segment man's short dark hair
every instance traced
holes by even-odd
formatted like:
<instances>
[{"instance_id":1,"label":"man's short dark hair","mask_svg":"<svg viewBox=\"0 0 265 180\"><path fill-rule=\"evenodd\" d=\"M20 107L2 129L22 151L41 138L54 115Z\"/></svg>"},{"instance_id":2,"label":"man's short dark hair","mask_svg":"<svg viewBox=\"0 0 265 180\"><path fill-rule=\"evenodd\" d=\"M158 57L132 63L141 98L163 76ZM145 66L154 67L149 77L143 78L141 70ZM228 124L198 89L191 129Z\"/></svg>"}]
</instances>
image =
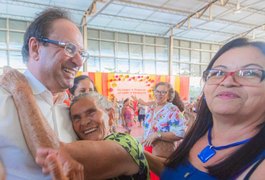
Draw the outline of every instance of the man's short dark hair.
<instances>
[{"instance_id":1,"label":"man's short dark hair","mask_svg":"<svg viewBox=\"0 0 265 180\"><path fill-rule=\"evenodd\" d=\"M32 37L40 38L41 37L48 37L48 36L52 29L52 25L55 20L62 19L66 19L70 21L72 21L71 20L67 12L63 10L54 8L49 8L40 13L34 20L27 29L24 35L24 39L23 43L22 52L23 62L26 63L28 62L29 52L29 47L28 42L29 44L29 39Z\"/></svg>"}]
</instances>

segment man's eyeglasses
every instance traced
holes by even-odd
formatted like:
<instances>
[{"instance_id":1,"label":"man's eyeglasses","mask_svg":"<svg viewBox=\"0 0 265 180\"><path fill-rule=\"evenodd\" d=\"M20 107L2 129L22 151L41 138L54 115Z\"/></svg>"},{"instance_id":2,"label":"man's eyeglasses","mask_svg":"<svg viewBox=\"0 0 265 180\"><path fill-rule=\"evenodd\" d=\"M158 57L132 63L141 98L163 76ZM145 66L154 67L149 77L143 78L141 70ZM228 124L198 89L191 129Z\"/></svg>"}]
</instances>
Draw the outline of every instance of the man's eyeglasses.
<instances>
[{"instance_id":1,"label":"man's eyeglasses","mask_svg":"<svg viewBox=\"0 0 265 180\"><path fill-rule=\"evenodd\" d=\"M42 38L36 38L40 41L44 43L49 43L54 44L63 48L64 48L64 51L66 55L70 57L74 57L77 53L79 53L82 59L83 64L89 57L89 55L87 51L80 49L82 50L78 50L77 46L74 44L70 42L63 42L55 40L53 40L46 38L40 37Z\"/></svg>"},{"instance_id":2,"label":"man's eyeglasses","mask_svg":"<svg viewBox=\"0 0 265 180\"><path fill-rule=\"evenodd\" d=\"M154 93L157 94L165 95L169 92L168 91L164 91L154 90Z\"/></svg>"},{"instance_id":3,"label":"man's eyeglasses","mask_svg":"<svg viewBox=\"0 0 265 180\"><path fill-rule=\"evenodd\" d=\"M223 81L229 76L233 76L233 80L242 85L249 86L255 86L265 79L265 71L260 69L242 69L235 71L231 72L227 72L222 70L215 69L211 69L203 72L203 78L206 83L210 85L216 85L220 84Z\"/></svg>"}]
</instances>

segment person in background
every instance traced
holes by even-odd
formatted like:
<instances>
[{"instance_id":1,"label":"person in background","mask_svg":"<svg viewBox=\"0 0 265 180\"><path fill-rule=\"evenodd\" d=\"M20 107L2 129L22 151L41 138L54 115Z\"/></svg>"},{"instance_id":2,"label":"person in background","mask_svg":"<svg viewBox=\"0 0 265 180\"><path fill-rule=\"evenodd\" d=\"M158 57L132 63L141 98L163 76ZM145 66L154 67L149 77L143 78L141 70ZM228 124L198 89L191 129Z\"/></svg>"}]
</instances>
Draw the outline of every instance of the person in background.
<instances>
[{"instance_id":1,"label":"person in background","mask_svg":"<svg viewBox=\"0 0 265 180\"><path fill-rule=\"evenodd\" d=\"M164 82L160 82L155 85L154 90L155 100L155 104L148 107L143 125L144 129L144 135L143 144L146 150L157 156L161 158L167 158L174 150L175 146L175 142L180 140L184 137L185 131L185 121L184 117L180 111L177 106L176 106L171 103L174 97L174 92L172 86L168 83ZM153 174L151 174L151 179L159 179Z\"/></svg>"},{"instance_id":2,"label":"person in background","mask_svg":"<svg viewBox=\"0 0 265 180\"><path fill-rule=\"evenodd\" d=\"M126 133L130 134L131 133L131 129L134 123L134 115L135 113L133 108L131 104L130 103L130 99L128 98L126 98L123 103L123 106L121 111L122 117L122 122L123 126L126 130Z\"/></svg>"},{"instance_id":3,"label":"person in background","mask_svg":"<svg viewBox=\"0 0 265 180\"><path fill-rule=\"evenodd\" d=\"M95 87L94 83L90 78L89 76L85 75L81 75L74 78L74 83L73 87L69 89L70 92L72 96L76 96L80 94L81 93L87 93L95 91L97 92L97 91Z\"/></svg>"},{"instance_id":4,"label":"person in background","mask_svg":"<svg viewBox=\"0 0 265 180\"><path fill-rule=\"evenodd\" d=\"M142 123L144 120L145 119L146 107L142 105L138 104L138 117L139 127L142 127Z\"/></svg>"},{"instance_id":5,"label":"person in background","mask_svg":"<svg viewBox=\"0 0 265 180\"><path fill-rule=\"evenodd\" d=\"M22 53L23 60L27 67L27 69L24 74L34 94L33 99L37 100L36 107L32 107L32 111L39 107L46 119L45 123L54 130L58 138L64 142L71 142L76 139L76 135L72 127L67 106L62 103L66 96L64 91L73 86L74 78L83 63L88 57L88 53L83 48L83 42L82 35L79 29L71 20L66 12L62 10L49 8L43 11L34 19L25 32ZM1 87L0 88L0 158L3 162L6 172L6 178L14 180L19 179L51 179L51 176L43 174L40 167L34 161L30 152L35 156L38 147L51 147L58 148L60 144L46 143L33 143L33 141L26 144L25 137L21 130L26 127L20 125L18 113L23 113L20 109L16 110L12 95ZM82 168L77 165L72 168ZM31 126L30 122L27 126ZM54 138L53 136L48 138Z\"/></svg>"},{"instance_id":6,"label":"person in background","mask_svg":"<svg viewBox=\"0 0 265 180\"><path fill-rule=\"evenodd\" d=\"M210 62L203 74L203 79L205 83L202 97L198 106L196 121L180 145L176 150L168 159L163 170L163 164L158 161L153 161L152 169L158 173L162 172L161 179L181 179L185 178L194 179L253 179L257 180L264 179L265 173L265 140L265 111L264 107L265 101L265 42L251 41L245 38L239 38L231 41L224 45L216 54ZM152 159L151 154L147 154L147 158Z\"/></svg>"}]
</instances>

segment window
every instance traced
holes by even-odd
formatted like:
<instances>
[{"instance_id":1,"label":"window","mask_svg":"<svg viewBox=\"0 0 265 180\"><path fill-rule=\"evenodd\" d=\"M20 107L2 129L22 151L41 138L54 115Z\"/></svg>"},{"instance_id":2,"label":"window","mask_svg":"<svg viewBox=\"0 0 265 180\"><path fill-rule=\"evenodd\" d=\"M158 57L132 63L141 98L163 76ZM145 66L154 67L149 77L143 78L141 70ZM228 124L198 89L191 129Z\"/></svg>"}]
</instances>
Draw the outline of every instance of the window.
<instances>
[{"instance_id":1,"label":"window","mask_svg":"<svg viewBox=\"0 0 265 180\"><path fill-rule=\"evenodd\" d=\"M169 69L168 66L168 62L156 62L156 74L164 75L168 75L169 74L168 69Z\"/></svg>"},{"instance_id":2,"label":"window","mask_svg":"<svg viewBox=\"0 0 265 180\"><path fill-rule=\"evenodd\" d=\"M188 50L180 49L180 61L183 62L190 62L190 56L189 52L191 51Z\"/></svg>"},{"instance_id":3,"label":"window","mask_svg":"<svg viewBox=\"0 0 265 180\"><path fill-rule=\"evenodd\" d=\"M201 52L201 62L203 63L207 63L208 64L211 58L210 53L208 52Z\"/></svg>"},{"instance_id":4,"label":"window","mask_svg":"<svg viewBox=\"0 0 265 180\"><path fill-rule=\"evenodd\" d=\"M190 47L190 43L187 41L180 41L180 46L183 47L189 48Z\"/></svg>"},{"instance_id":5,"label":"window","mask_svg":"<svg viewBox=\"0 0 265 180\"><path fill-rule=\"evenodd\" d=\"M173 62L172 65L172 74L175 75L179 75L180 74L179 67L179 63Z\"/></svg>"},{"instance_id":6,"label":"window","mask_svg":"<svg viewBox=\"0 0 265 180\"><path fill-rule=\"evenodd\" d=\"M129 61L128 60L118 59L116 61L117 66L116 64L116 72L123 73L129 73Z\"/></svg>"},{"instance_id":7,"label":"window","mask_svg":"<svg viewBox=\"0 0 265 180\"><path fill-rule=\"evenodd\" d=\"M6 19L4 19L0 18L0 28L6 29Z\"/></svg>"},{"instance_id":8,"label":"window","mask_svg":"<svg viewBox=\"0 0 265 180\"><path fill-rule=\"evenodd\" d=\"M132 42L138 43L142 43L142 36L138 35L135 35L129 34L129 41Z\"/></svg>"},{"instance_id":9,"label":"window","mask_svg":"<svg viewBox=\"0 0 265 180\"><path fill-rule=\"evenodd\" d=\"M9 51L9 65L14 68L20 68L25 69L26 67L24 63L23 62L21 52L17 51Z\"/></svg>"},{"instance_id":10,"label":"window","mask_svg":"<svg viewBox=\"0 0 265 180\"><path fill-rule=\"evenodd\" d=\"M168 42L167 39L158 37L156 39L156 44L159 45L167 45Z\"/></svg>"},{"instance_id":11,"label":"window","mask_svg":"<svg viewBox=\"0 0 265 180\"><path fill-rule=\"evenodd\" d=\"M2 67L8 65L7 60L7 51L4 51L0 50L0 67Z\"/></svg>"},{"instance_id":12,"label":"window","mask_svg":"<svg viewBox=\"0 0 265 180\"><path fill-rule=\"evenodd\" d=\"M163 47L156 47L156 59L161 60L168 60L168 49Z\"/></svg>"},{"instance_id":13,"label":"window","mask_svg":"<svg viewBox=\"0 0 265 180\"><path fill-rule=\"evenodd\" d=\"M179 61L179 49L175 48L173 50L173 57L172 55L173 61Z\"/></svg>"},{"instance_id":14,"label":"window","mask_svg":"<svg viewBox=\"0 0 265 180\"><path fill-rule=\"evenodd\" d=\"M155 61L143 61L143 63L144 73L149 74L155 74L155 69L156 71L155 65Z\"/></svg>"},{"instance_id":15,"label":"window","mask_svg":"<svg viewBox=\"0 0 265 180\"><path fill-rule=\"evenodd\" d=\"M199 65L191 64L191 74L189 75L194 76L201 76L200 67Z\"/></svg>"},{"instance_id":16,"label":"window","mask_svg":"<svg viewBox=\"0 0 265 180\"><path fill-rule=\"evenodd\" d=\"M150 36L145 36L145 43L148 44L153 44L151 45L155 44L155 38Z\"/></svg>"},{"instance_id":17,"label":"window","mask_svg":"<svg viewBox=\"0 0 265 180\"><path fill-rule=\"evenodd\" d=\"M142 70L143 72L142 67L142 61L140 60L130 60L130 73L140 74L143 73Z\"/></svg>"},{"instance_id":18,"label":"window","mask_svg":"<svg viewBox=\"0 0 265 180\"><path fill-rule=\"evenodd\" d=\"M112 56L113 58L114 54L114 46L112 42L106 42L102 41L101 44L101 55L104 56Z\"/></svg>"},{"instance_id":19,"label":"window","mask_svg":"<svg viewBox=\"0 0 265 180\"><path fill-rule=\"evenodd\" d=\"M93 38L98 39L99 37L99 31L97 30L92 29L88 29L88 38Z\"/></svg>"},{"instance_id":20,"label":"window","mask_svg":"<svg viewBox=\"0 0 265 180\"><path fill-rule=\"evenodd\" d=\"M27 27L27 22L25 21L14 20L10 19L9 22L9 28L13 30L18 30L25 31Z\"/></svg>"},{"instance_id":21,"label":"window","mask_svg":"<svg viewBox=\"0 0 265 180\"><path fill-rule=\"evenodd\" d=\"M10 38L9 47L12 48L21 50L20 49L22 48L23 42L24 33L16 32L10 32Z\"/></svg>"},{"instance_id":22,"label":"window","mask_svg":"<svg viewBox=\"0 0 265 180\"><path fill-rule=\"evenodd\" d=\"M92 56L99 56L99 41L93 40L88 40L88 51L91 57Z\"/></svg>"},{"instance_id":23,"label":"window","mask_svg":"<svg viewBox=\"0 0 265 180\"><path fill-rule=\"evenodd\" d=\"M100 64L101 68L101 71L104 72L115 72L115 68L114 59L112 58L101 58Z\"/></svg>"},{"instance_id":24,"label":"window","mask_svg":"<svg viewBox=\"0 0 265 180\"><path fill-rule=\"evenodd\" d=\"M130 57L131 58L142 59L142 46L140 45L131 44L129 45L130 51L129 49Z\"/></svg>"},{"instance_id":25,"label":"window","mask_svg":"<svg viewBox=\"0 0 265 180\"><path fill-rule=\"evenodd\" d=\"M123 33L117 33L118 35L118 41L128 42L128 35Z\"/></svg>"},{"instance_id":26,"label":"window","mask_svg":"<svg viewBox=\"0 0 265 180\"><path fill-rule=\"evenodd\" d=\"M189 75L190 73L190 64L186 64L182 63L180 65L180 74L183 75Z\"/></svg>"},{"instance_id":27,"label":"window","mask_svg":"<svg viewBox=\"0 0 265 180\"><path fill-rule=\"evenodd\" d=\"M7 46L6 40L7 42L6 36L7 36L5 31L0 31L0 48L6 48Z\"/></svg>"},{"instance_id":28,"label":"window","mask_svg":"<svg viewBox=\"0 0 265 180\"><path fill-rule=\"evenodd\" d=\"M200 63L200 52L198 51L191 51L191 63Z\"/></svg>"},{"instance_id":29,"label":"window","mask_svg":"<svg viewBox=\"0 0 265 180\"><path fill-rule=\"evenodd\" d=\"M116 47L117 51L116 56L120 58L128 58L128 52L129 52L128 48L128 44L122 43L117 43L116 45L117 49Z\"/></svg>"},{"instance_id":30,"label":"window","mask_svg":"<svg viewBox=\"0 0 265 180\"><path fill-rule=\"evenodd\" d=\"M101 39L106 40L114 40L114 33L109 31L101 31Z\"/></svg>"},{"instance_id":31,"label":"window","mask_svg":"<svg viewBox=\"0 0 265 180\"><path fill-rule=\"evenodd\" d=\"M88 60L87 61L87 68L88 72L99 72L100 70L100 62L99 58L94 56L90 56Z\"/></svg>"},{"instance_id":32,"label":"window","mask_svg":"<svg viewBox=\"0 0 265 180\"><path fill-rule=\"evenodd\" d=\"M153 46L147 46L143 47L145 48L144 54L144 58L147 59L155 59L155 47Z\"/></svg>"}]
</instances>

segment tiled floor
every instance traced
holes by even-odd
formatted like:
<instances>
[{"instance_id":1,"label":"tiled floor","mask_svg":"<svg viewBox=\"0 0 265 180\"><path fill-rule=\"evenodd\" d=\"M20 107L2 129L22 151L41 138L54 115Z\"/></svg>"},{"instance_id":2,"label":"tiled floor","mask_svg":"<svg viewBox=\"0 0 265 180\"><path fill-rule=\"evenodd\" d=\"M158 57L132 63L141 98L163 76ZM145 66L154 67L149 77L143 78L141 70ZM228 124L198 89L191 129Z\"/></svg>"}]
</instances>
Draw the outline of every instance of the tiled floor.
<instances>
[{"instance_id":1,"label":"tiled floor","mask_svg":"<svg viewBox=\"0 0 265 180\"><path fill-rule=\"evenodd\" d=\"M143 127L139 127L138 124L139 123L135 124L132 128L131 135L137 139L140 141L138 142L141 142L143 135L144 132ZM120 132L124 132L126 130L121 126L119 125L116 129L116 131Z\"/></svg>"}]
</instances>

